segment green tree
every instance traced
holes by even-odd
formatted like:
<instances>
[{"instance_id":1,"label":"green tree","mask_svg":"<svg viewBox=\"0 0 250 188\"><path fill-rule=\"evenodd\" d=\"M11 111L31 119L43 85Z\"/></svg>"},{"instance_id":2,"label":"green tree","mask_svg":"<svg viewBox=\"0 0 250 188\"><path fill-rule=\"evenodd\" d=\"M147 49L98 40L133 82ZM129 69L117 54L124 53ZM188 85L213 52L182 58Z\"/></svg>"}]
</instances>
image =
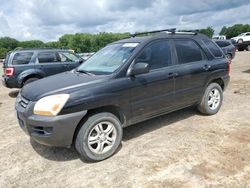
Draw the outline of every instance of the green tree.
<instances>
[{"instance_id":1,"label":"green tree","mask_svg":"<svg viewBox=\"0 0 250 188\"><path fill-rule=\"evenodd\" d=\"M213 38L212 37L214 34L214 29L210 26L204 29L199 29L199 31L198 32L208 36L209 38Z\"/></svg>"},{"instance_id":2,"label":"green tree","mask_svg":"<svg viewBox=\"0 0 250 188\"><path fill-rule=\"evenodd\" d=\"M1 59L5 58L6 54L10 51L15 49L19 44L19 42L15 39L8 37L4 37L0 38L0 57Z\"/></svg>"},{"instance_id":3,"label":"green tree","mask_svg":"<svg viewBox=\"0 0 250 188\"><path fill-rule=\"evenodd\" d=\"M235 24L235 25L228 27L223 26L220 32L220 34L226 35L227 38L231 38L237 36L242 33L246 32L250 32L250 25L248 24Z\"/></svg>"},{"instance_id":4,"label":"green tree","mask_svg":"<svg viewBox=\"0 0 250 188\"><path fill-rule=\"evenodd\" d=\"M41 42L43 41L37 40L32 40L28 41L24 41L20 42L19 43L18 47L25 48L42 48L46 47L45 43Z\"/></svg>"}]
</instances>

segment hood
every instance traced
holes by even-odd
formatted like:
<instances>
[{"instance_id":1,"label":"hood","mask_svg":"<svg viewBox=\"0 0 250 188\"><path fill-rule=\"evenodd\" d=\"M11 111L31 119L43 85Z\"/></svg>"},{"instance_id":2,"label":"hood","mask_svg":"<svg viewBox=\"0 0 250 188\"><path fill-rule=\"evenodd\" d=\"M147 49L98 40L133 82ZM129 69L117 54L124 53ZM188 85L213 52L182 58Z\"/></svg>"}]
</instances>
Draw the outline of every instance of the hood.
<instances>
[{"instance_id":1,"label":"hood","mask_svg":"<svg viewBox=\"0 0 250 188\"><path fill-rule=\"evenodd\" d=\"M235 40L236 40L240 37L237 36L230 39Z\"/></svg>"},{"instance_id":2,"label":"hood","mask_svg":"<svg viewBox=\"0 0 250 188\"><path fill-rule=\"evenodd\" d=\"M74 71L68 71L70 72L66 72L44 78L29 84L23 87L21 91L21 95L26 98L32 101L36 101L45 96L61 93L72 93L70 92L76 89L88 87L91 84L95 84L101 82L102 82L108 78L110 76L104 75L106 76L101 76L89 75L82 73L78 73Z\"/></svg>"}]
</instances>

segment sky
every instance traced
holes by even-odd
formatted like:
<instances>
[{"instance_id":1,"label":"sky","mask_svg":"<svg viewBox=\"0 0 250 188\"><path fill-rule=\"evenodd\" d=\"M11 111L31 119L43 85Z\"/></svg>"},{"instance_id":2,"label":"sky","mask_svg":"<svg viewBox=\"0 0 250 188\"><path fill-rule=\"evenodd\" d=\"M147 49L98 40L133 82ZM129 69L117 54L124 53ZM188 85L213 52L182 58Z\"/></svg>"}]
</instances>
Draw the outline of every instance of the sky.
<instances>
[{"instance_id":1,"label":"sky","mask_svg":"<svg viewBox=\"0 0 250 188\"><path fill-rule=\"evenodd\" d=\"M65 34L83 33L114 32L136 32L169 28L186 29L196 29L212 26L217 34L223 26L230 26L237 23L250 24L250 0L0 0L0 37L7 36L15 38L19 40L32 40L36 39L44 41L51 41L58 40L59 37Z\"/></svg>"}]
</instances>

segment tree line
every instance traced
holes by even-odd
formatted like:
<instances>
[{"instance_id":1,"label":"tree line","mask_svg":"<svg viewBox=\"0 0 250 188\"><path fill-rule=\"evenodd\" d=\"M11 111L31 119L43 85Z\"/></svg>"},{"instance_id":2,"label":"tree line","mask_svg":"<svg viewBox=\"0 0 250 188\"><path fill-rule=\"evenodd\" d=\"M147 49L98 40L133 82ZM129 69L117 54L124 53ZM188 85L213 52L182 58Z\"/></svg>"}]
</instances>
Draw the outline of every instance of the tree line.
<instances>
[{"instance_id":1,"label":"tree line","mask_svg":"<svg viewBox=\"0 0 250 188\"><path fill-rule=\"evenodd\" d=\"M130 33L110 33L103 32L96 34L82 33L70 34L66 34L60 37L58 41L49 42L45 42L38 40L23 41L19 41L13 38L8 37L4 37L0 38L0 59L4 58L8 52L13 50L17 48L46 48L44 47L58 48L73 49L76 53L87 52L95 52L110 43L121 39L130 37ZM239 34L243 32L250 31L250 25L237 24L231 27L223 27L220 33L221 34L225 35L230 38ZM211 26L206 28L197 30L197 31L206 35L211 38L214 34L214 30Z\"/></svg>"},{"instance_id":2,"label":"tree line","mask_svg":"<svg viewBox=\"0 0 250 188\"><path fill-rule=\"evenodd\" d=\"M219 34L222 35L224 35L229 39L233 37L237 36L242 33L249 32L250 32L250 25L248 24L236 24L234 25L229 27L223 26Z\"/></svg>"}]
</instances>

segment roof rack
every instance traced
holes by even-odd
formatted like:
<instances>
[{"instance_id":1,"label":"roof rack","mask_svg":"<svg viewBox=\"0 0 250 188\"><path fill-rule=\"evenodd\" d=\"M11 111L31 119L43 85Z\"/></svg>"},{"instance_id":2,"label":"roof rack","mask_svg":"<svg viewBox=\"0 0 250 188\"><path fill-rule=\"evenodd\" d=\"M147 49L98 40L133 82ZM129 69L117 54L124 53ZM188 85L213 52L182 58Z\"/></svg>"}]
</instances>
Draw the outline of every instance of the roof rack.
<instances>
[{"instance_id":1,"label":"roof rack","mask_svg":"<svg viewBox=\"0 0 250 188\"><path fill-rule=\"evenodd\" d=\"M194 30L180 30L177 32L175 33L179 34L183 34L192 35L196 35L200 32L199 31L198 29Z\"/></svg>"},{"instance_id":2,"label":"roof rack","mask_svg":"<svg viewBox=\"0 0 250 188\"><path fill-rule=\"evenodd\" d=\"M139 35L150 34L164 32L168 32L172 34L175 34L176 30L176 28L169 28L171 29L158 30L146 32L135 33L130 35L131 37L135 37Z\"/></svg>"}]
</instances>

